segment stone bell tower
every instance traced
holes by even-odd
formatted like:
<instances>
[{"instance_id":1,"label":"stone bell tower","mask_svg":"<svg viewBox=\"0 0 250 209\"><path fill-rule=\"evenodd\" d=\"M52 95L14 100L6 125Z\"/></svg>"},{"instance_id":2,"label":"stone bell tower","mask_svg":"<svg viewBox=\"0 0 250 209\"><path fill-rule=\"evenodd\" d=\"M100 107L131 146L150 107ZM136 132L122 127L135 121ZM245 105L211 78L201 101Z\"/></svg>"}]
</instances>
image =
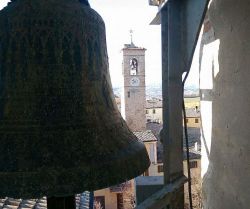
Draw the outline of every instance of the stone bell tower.
<instances>
[{"instance_id":1,"label":"stone bell tower","mask_svg":"<svg viewBox=\"0 0 250 209\"><path fill-rule=\"evenodd\" d=\"M123 54L123 73L124 89L122 101L122 110L126 121L131 131L142 131L146 130L146 124L145 103L146 99L145 92L145 50L147 49L135 46L131 39L131 44L125 44L123 50L122 48Z\"/></svg>"}]
</instances>

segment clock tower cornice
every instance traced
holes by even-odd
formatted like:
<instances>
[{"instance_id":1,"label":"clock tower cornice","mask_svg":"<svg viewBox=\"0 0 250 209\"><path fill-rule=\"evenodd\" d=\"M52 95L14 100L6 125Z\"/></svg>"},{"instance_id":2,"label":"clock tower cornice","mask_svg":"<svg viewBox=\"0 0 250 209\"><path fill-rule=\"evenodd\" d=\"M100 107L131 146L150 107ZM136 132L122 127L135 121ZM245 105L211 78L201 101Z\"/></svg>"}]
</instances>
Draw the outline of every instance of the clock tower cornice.
<instances>
[{"instance_id":1,"label":"clock tower cornice","mask_svg":"<svg viewBox=\"0 0 250 209\"><path fill-rule=\"evenodd\" d=\"M137 51L145 51L148 49L141 47L126 47L126 46L123 48L122 49L123 52L127 51L131 52L130 51L132 52Z\"/></svg>"}]
</instances>

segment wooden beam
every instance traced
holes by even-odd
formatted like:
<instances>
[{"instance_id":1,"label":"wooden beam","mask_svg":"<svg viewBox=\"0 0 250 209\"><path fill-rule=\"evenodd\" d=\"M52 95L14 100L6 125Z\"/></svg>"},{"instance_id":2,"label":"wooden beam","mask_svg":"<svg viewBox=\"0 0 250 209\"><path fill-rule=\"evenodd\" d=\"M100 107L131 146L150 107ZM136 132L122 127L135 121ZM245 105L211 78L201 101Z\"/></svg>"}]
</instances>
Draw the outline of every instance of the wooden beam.
<instances>
[{"instance_id":1,"label":"wooden beam","mask_svg":"<svg viewBox=\"0 0 250 209\"><path fill-rule=\"evenodd\" d=\"M155 193L150 197L143 202L134 209L160 209L165 208L175 199L176 193L180 192L180 190L182 190L184 183L187 182L187 178L184 176L180 177L180 178L173 182L168 184L162 188L162 189Z\"/></svg>"}]
</instances>

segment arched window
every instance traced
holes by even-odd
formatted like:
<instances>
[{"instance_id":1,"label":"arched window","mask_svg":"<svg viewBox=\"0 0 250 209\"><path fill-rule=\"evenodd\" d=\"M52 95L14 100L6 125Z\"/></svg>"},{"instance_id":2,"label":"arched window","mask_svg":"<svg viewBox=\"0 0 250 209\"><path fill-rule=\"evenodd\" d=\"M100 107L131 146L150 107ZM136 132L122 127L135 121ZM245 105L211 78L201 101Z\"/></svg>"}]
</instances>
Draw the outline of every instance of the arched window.
<instances>
[{"instance_id":1,"label":"arched window","mask_svg":"<svg viewBox=\"0 0 250 209\"><path fill-rule=\"evenodd\" d=\"M132 58L130 61L130 75L137 75L138 71L138 62L136 58Z\"/></svg>"}]
</instances>

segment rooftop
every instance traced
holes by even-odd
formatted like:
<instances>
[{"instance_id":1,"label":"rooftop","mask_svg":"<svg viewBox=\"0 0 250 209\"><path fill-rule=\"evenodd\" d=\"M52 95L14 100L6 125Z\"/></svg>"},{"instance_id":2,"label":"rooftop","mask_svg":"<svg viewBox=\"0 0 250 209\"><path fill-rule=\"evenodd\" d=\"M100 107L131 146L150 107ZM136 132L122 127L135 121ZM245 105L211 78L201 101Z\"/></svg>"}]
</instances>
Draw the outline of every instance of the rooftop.
<instances>
[{"instance_id":1,"label":"rooftop","mask_svg":"<svg viewBox=\"0 0 250 209\"><path fill-rule=\"evenodd\" d=\"M197 145L199 150L200 144L201 144L200 139L200 128L198 128L188 127L188 135L190 151L190 159L200 159L201 155L199 151L198 151L195 151L195 145ZM163 146L160 140L160 132L162 129L162 124L158 123L154 123L150 122L151 123L147 123L147 129L150 129L151 131L155 136L158 139L157 144L157 158L158 162L162 162L163 156ZM183 153L183 158L186 159L186 151L184 148ZM185 139L183 136L183 147L185 147ZM183 135L184 137L184 132Z\"/></svg>"},{"instance_id":2,"label":"rooftop","mask_svg":"<svg viewBox=\"0 0 250 209\"><path fill-rule=\"evenodd\" d=\"M47 201L45 197L40 199L25 199L27 200L21 199L15 199L7 197L3 199L0 199L0 209L46 209L47 207Z\"/></svg>"},{"instance_id":3,"label":"rooftop","mask_svg":"<svg viewBox=\"0 0 250 209\"><path fill-rule=\"evenodd\" d=\"M160 138L160 131L162 130L162 126L164 126L160 123L154 122L148 122L146 125L147 130L151 130L154 135L157 139L159 142Z\"/></svg>"},{"instance_id":4,"label":"rooftop","mask_svg":"<svg viewBox=\"0 0 250 209\"><path fill-rule=\"evenodd\" d=\"M154 99L146 100L146 108L162 108L162 100L160 99L155 99L157 98Z\"/></svg>"},{"instance_id":5,"label":"rooftop","mask_svg":"<svg viewBox=\"0 0 250 209\"><path fill-rule=\"evenodd\" d=\"M197 108L190 108L186 109L186 116L189 118L199 118L200 116L200 110L197 106Z\"/></svg>"},{"instance_id":6,"label":"rooftop","mask_svg":"<svg viewBox=\"0 0 250 209\"><path fill-rule=\"evenodd\" d=\"M39 199L16 199L8 197L1 199L0 200L0 209L47 209L47 201L46 197L43 197ZM84 193L76 195L75 197L76 201L76 209L84 209L89 208L85 206L89 204L89 192L84 192Z\"/></svg>"},{"instance_id":7,"label":"rooftop","mask_svg":"<svg viewBox=\"0 0 250 209\"><path fill-rule=\"evenodd\" d=\"M157 139L151 130L147 130L145 131L133 132L139 140L143 141L144 142L158 141L157 140Z\"/></svg>"},{"instance_id":8,"label":"rooftop","mask_svg":"<svg viewBox=\"0 0 250 209\"><path fill-rule=\"evenodd\" d=\"M201 152L199 150L195 150L195 147L191 147L189 150L189 152L190 160L195 159L201 159ZM187 160L187 152L185 148L183 151L183 159L186 160ZM200 148L199 146L198 149Z\"/></svg>"}]
</instances>

